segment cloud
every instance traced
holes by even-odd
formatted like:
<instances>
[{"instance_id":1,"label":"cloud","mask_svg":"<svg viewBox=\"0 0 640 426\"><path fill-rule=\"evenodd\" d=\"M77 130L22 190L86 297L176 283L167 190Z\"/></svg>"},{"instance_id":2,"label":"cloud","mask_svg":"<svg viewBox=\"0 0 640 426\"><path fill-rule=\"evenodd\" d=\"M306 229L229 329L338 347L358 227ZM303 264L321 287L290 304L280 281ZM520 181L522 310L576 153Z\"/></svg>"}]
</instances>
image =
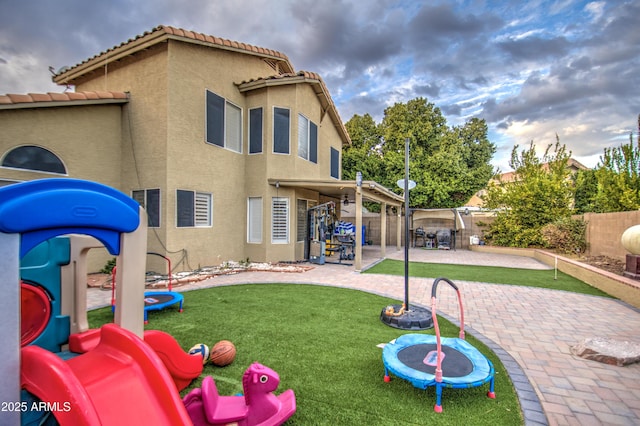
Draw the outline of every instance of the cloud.
<instances>
[{"instance_id":1,"label":"cloud","mask_svg":"<svg viewBox=\"0 0 640 426\"><path fill-rule=\"evenodd\" d=\"M13 2L0 0L0 93L20 93L65 90L51 82L49 68L74 65L161 24L170 25L285 52L295 67L321 73L344 121L367 112L379 122L387 106L422 96L440 107L451 124L458 125L472 117L485 118L502 158L515 143L522 144L531 140L554 141L557 133L573 152L594 159L604 147L622 143L635 126L640 95L640 33L635 30L640 19L640 3L633 1L548 0L488 2L482 0L432 1L373 0L365 4L356 0L328 0L321 5L311 0L215 0L155 0L114 0L107 2L72 0Z\"/></svg>"}]
</instances>

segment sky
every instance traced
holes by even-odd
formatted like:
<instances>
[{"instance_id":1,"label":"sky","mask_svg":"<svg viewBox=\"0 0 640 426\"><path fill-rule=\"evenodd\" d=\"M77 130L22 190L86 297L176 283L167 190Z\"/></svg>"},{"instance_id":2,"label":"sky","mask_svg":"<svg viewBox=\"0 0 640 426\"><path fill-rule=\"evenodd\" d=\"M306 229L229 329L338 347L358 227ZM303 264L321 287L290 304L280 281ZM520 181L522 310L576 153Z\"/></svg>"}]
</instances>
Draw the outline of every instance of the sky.
<instances>
[{"instance_id":1,"label":"sky","mask_svg":"<svg viewBox=\"0 0 640 426\"><path fill-rule=\"evenodd\" d=\"M441 109L450 126L458 126L475 117L486 120L490 138L497 148L492 164L501 171L511 170L508 164L513 147L527 148L532 141L540 152L558 138L579 162L595 168L605 148L628 144L630 132L637 137L640 108L640 2L633 0L601 1L556 0L501 1L483 0L416 1L408 0L96 0L0 0L0 94L62 92L65 88L51 82L50 66L55 70L74 65L160 25L168 25L277 50L287 55L296 70L315 71L323 77L344 123L354 115L370 114L379 124L388 106L422 96Z\"/></svg>"}]
</instances>

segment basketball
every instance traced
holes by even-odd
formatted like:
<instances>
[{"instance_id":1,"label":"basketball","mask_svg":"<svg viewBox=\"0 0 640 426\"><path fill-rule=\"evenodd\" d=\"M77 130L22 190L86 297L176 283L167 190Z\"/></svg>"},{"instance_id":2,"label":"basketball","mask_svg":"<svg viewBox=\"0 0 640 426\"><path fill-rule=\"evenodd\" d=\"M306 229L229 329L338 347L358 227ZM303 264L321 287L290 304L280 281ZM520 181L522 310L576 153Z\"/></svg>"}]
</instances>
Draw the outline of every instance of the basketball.
<instances>
[{"instance_id":1,"label":"basketball","mask_svg":"<svg viewBox=\"0 0 640 426\"><path fill-rule=\"evenodd\" d=\"M214 345L211 351L210 356L210 360L213 364L217 366L222 367L226 366L230 364L234 361L236 354L236 350L235 345L231 342L227 340L221 340Z\"/></svg>"},{"instance_id":2,"label":"basketball","mask_svg":"<svg viewBox=\"0 0 640 426\"><path fill-rule=\"evenodd\" d=\"M208 346L205 344L200 343L195 345L189 349L188 353L190 354L188 355L197 355L202 357L202 361L203 365L208 361L209 355L209 351L210 353Z\"/></svg>"}]
</instances>

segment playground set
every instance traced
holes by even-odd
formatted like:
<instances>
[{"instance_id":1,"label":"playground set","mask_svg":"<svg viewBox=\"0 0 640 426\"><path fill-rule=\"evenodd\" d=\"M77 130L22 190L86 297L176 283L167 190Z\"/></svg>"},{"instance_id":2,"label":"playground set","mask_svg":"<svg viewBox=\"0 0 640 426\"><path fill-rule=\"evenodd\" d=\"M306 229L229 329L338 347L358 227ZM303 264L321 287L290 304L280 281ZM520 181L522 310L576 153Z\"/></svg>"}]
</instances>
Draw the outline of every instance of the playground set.
<instances>
[{"instance_id":1,"label":"playground set","mask_svg":"<svg viewBox=\"0 0 640 426\"><path fill-rule=\"evenodd\" d=\"M0 374L3 379L0 385L0 400L4 404L0 416L0 424L35 424L91 425L149 424L162 425L225 424L228 417L208 417L208 423L202 423L199 416L193 417L178 393L203 372L202 355L188 355L171 335L157 330L144 331L144 289L146 241L146 214L136 201L114 189L97 183L73 179L43 179L0 188L0 281L3 285L3 297L0 301ZM266 398L252 397L248 393L241 399L228 400L211 393L212 378L206 378L208 388L202 401L205 412L217 403L216 412L232 413L239 425L279 425L295 413L294 391L288 390L277 397L272 394L278 383L265 367L250 378L262 384L265 376L270 385ZM93 330L88 327L86 311L86 255L88 250L102 245L117 258L114 322Z\"/></svg>"}]
</instances>

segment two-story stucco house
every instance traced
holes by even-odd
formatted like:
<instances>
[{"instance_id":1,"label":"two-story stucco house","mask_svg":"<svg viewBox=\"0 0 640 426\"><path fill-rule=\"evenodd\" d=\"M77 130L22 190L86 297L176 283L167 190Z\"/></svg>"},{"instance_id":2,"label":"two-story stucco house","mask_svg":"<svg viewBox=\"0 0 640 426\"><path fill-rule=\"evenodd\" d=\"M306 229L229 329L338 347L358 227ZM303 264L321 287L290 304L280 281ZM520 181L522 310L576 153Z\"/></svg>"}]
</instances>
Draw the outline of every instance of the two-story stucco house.
<instances>
[{"instance_id":1,"label":"two-story stucco house","mask_svg":"<svg viewBox=\"0 0 640 426\"><path fill-rule=\"evenodd\" d=\"M295 71L287 56L279 52L167 26L160 26L73 66L61 69L52 79L63 87L75 87L75 92L0 96L0 181L4 184L47 177L73 177L105 183L130 195L144 206L148 215L148 250L168 256L183 270L219 264L228 260L277 261L299 261L308 257L307 230L307 208L332 200L338 204L346 196L360 202L363 198L399 208L402 199L374 182L341 181L341 150L351 141L322 77L312 72Z\"/></svg>"}]
</instances>

